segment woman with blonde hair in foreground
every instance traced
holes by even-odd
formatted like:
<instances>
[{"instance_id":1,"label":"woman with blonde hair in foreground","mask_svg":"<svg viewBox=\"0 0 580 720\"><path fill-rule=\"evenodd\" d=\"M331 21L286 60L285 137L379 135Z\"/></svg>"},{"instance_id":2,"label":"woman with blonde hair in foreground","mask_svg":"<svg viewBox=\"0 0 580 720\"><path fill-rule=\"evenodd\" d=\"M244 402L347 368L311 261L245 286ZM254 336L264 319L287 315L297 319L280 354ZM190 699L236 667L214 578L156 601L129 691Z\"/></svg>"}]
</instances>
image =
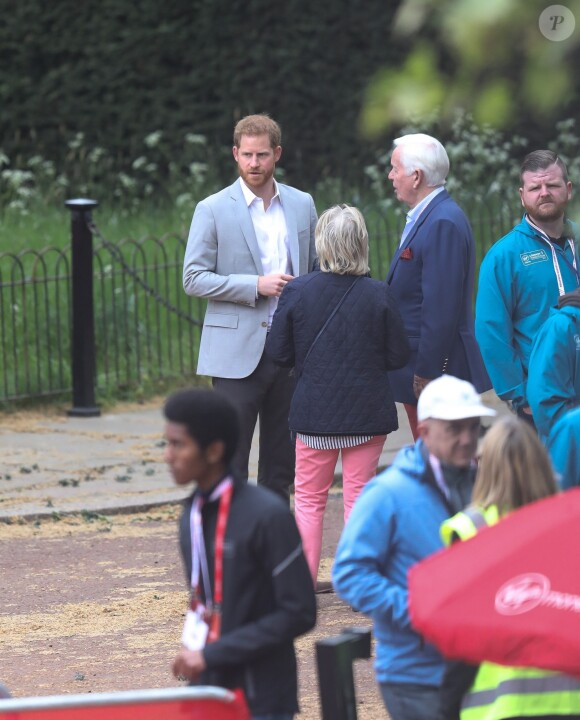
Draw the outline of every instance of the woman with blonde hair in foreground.
<instances>
[{"instance_id":1,"label":"woman with blonde hair in foreground","mask_svg":"<svg viewBox=\"0 0 580 720\"><path fill-rule=\"evenodd\" d=\"M470 506L442 524L441 533L445 543L450 544L456 540L464 540L474 535L483 527L495 524L512 511L558 492L553 470L546 452L532 428L514 416L506 416L497 421L488 432L483 441L479 466ZM580 680L558 673L531 668L509 667L486 662L478 666L453 661L448 664L442 687L442 702L445 720L504 720L520 718L552 719L563 718L580 718Z\"/></svg>"}]
</instances>

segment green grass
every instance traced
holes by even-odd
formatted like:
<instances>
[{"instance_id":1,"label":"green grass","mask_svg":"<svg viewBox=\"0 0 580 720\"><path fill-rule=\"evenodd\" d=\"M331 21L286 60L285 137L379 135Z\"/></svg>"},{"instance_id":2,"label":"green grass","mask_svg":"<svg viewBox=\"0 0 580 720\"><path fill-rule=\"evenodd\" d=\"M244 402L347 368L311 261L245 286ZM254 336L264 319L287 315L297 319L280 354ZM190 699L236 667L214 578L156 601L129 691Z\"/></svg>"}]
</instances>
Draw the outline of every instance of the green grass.
<instances>
[{"instance_id":1,"label":"green grass","mask_svg":"<svg viewBox=\"0 0 580 720\"><path fill-rule=\"evenodd\" d=\"M39 250L48 246L63 248L70 244L71 214L63 203L62 207L53 205L32 209L25 215L15 212L6 211L0 215L0 252L8 252L17 253L24 249ZM124 238L160 237L171 232L186 237L188 232L194 207L180 208L171 207L157 208L128 212L102 205L93 210L93 220L105 236L115 241Z\"/></svg>"}]
</instances>

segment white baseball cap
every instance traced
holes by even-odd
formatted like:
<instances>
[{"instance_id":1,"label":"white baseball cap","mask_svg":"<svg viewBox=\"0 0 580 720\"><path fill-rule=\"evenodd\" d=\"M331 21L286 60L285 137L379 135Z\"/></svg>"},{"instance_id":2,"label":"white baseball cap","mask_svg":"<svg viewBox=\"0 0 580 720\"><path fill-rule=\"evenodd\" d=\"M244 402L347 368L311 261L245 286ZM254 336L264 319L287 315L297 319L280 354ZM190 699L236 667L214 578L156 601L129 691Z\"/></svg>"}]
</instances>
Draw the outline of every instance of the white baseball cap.
<instances>
[{"instance_id":1,"label":"white baseball cap","mask_svg":"<svg viewBox=\"0 0 580 720\"><path fill-rule=\"evenodd\" d=\"M472 384L450 375L443 375L428 384L421 393L418 400L417 413L418 422L426 419L457 420L474 417L494 416L497 412L483 404L480 396Z\"/></svg>"}]
</instances>

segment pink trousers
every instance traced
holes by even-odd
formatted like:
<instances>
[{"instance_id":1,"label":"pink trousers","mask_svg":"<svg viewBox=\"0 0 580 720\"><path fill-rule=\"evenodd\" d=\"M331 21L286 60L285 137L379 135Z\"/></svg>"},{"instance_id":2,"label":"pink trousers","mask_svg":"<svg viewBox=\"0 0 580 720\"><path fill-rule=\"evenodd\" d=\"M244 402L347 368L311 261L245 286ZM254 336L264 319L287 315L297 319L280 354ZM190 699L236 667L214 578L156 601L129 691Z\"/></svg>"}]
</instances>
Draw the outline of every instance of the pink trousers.
<instances>
[{"instance_id":1,"label":"pink trousers","mask_svg":"<svg viewBox=\"0 0 580 720\"><path fill-rule=\"evenodd\" d=\"M374 437L366 443L350 448L323 450L312 449L296 437L296 460L294 505L295 517L302 539L304 551L315 586L316 584L321 553L324 514L329 490L332 484L339 453L342 453L344 518L346 522L355 501L364 486L376 473L379 458L387 436L382 435Z\"/></svg>"}]
</instances>

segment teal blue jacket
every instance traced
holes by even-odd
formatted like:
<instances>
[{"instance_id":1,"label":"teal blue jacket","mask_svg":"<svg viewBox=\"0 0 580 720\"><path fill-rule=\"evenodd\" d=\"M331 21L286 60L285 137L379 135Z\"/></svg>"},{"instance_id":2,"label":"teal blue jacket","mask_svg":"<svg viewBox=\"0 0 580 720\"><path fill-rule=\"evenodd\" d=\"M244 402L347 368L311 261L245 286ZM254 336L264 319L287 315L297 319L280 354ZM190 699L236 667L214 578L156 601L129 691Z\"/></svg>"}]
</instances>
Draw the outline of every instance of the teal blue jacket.
<instances>
[{"instance_id":1,"label":"teal blue jacket","mask_svg":"<svg viewBox=\"0 0 580 720\"><path fill-rule=\"evenodd\" d=\"M528 372L527 396L540 437L545 443L553 425L564 413L580 404L580 307L567 305L559 309L552 309L549 317L537 334L530 357Z\"/></svg>"},{"instance_id":2,"label":"teal blue jacket","mask_svg":"<svg viewBox=\"0 0 580 720\"><path fill-rule=\"evenodd\" d=\"M555 469L560 476L559 480L560 486L564 489L580 486L580 406L561 416L552 429L548 438L547 447Z\"/></svg>"},{"instance_id":3,"label":"teal blue jacket","mask_svg":"<svg viewBox=\"0 0 580 720\"><path fill-rule=\"evenodd\" d=\"M486 255L481 265L477 298L475 327L477 339L494 388L500 397L518 407L527 405L527 388L528 362L534 338L558 300L559 292L550 243L523 219L512 231L495 243ZM568 244L564 249L554 246L565 292L570 292L579 286L578 276L573 267L574 256ZM575 252L577 266L580 271L577 246Z\"/></svg>"}]
</instances>

